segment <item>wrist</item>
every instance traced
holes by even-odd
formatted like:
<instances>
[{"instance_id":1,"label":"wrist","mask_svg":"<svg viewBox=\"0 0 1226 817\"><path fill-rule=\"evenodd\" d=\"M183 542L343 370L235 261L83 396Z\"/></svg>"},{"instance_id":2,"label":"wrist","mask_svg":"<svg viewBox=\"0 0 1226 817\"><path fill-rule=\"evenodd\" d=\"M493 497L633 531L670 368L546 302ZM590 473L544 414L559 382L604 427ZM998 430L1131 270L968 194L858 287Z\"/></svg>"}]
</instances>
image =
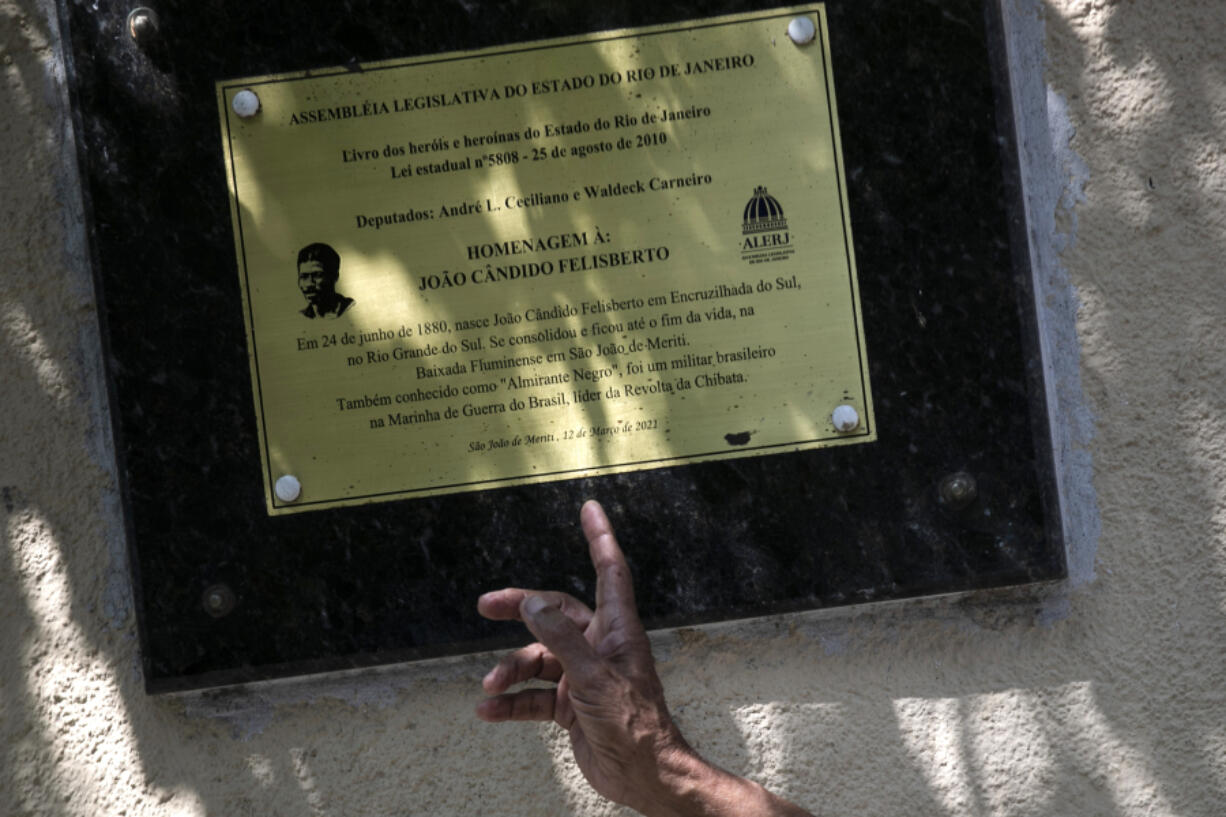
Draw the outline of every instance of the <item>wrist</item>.
<instances>
[{"instance_id":1,"label":"wrist","mask_svg":"<svg viewBox=\"0 0 1226 817\"><path fill-rule=\"evenodd\" d=\"M649 802L639 809L647 817L682 817L705 813L698 809L705 798L722 783L722 770L708 763L681 738L657 755L657 767L658 775L648 795Z\"/></svg>"},{"instance_id":2,"label":"wrist","mask_svg":"<svg viewBox=\"0 0 1226 817\"><path fill-rule=\"evenodd\" d=\"M660 775L652 809L644 810L647 817L712 817L735 813L730 806L743 799L741 790L745 781L708 762L689 746L683 742L659 761Z\"/></svg>"},{"instance_id":3,"label":"wrist","mask_svg":"<svg viewBox=\"0 0 1226 817\"><path fill-rule=\"evenodd\" d=\"M808 812L771 793L759 784L730 773L706 761L682 740L670 755L659 760L660 785L650 806L638 809L648 817L810 817Z\"/></svg>"}]
</instances>

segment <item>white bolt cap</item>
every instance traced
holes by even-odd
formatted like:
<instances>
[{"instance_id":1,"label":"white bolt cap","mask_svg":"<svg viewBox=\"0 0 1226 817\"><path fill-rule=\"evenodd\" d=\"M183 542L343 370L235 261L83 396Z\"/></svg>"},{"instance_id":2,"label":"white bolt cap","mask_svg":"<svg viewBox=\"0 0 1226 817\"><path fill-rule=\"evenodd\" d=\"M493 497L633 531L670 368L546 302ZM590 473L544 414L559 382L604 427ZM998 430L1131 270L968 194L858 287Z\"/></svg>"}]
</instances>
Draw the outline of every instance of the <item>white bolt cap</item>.
<instances>
[{"instance_id":1,"label":"white bolt cap","mask_svg":"<svg viewBox=\"0 0 1226 817\"><path fill-rule=\"evenodd\" d=\"M787 32L790 39L797 45L806 45L814 39L816 31L814 23L808 16L803 17L796 17L788 25Z\"/></svg>"},{"instance_id":2,"label":"white bolt cap","mask_svg":"<svg viewBox=\"0 0 1226 817\"><path fill-rule=\"evenodd\" d=\"M835 427L839 432L848 432L857 428L859 424L859 415L855 408L849 405L844 404L837 407L832 414L832 420Z\"/></svg>"},{"instance_id":3,"label":"white bolt cap","mask_svg":"<svg viewBox=\"0 0 1226 817\"><path fill-rule=\"evenodd\" d=\"M275 483L274 491L278 499L284 502L292 502L298 499L301 493L301 483L294 475L282 475Z\"/></svg>"},{"instance_id":4,"label":"white bolt cap","mask_svg":"<svg viewBox=\"0 0 1226 817\"><path fill-rule=\"evenodd\" d=\"M244 118L250 118L259 112L261 105L260 100L256 93L248 89L244 89L235 94L232 100L232 108L239 117Z\"/></svg>"}]
</instances>

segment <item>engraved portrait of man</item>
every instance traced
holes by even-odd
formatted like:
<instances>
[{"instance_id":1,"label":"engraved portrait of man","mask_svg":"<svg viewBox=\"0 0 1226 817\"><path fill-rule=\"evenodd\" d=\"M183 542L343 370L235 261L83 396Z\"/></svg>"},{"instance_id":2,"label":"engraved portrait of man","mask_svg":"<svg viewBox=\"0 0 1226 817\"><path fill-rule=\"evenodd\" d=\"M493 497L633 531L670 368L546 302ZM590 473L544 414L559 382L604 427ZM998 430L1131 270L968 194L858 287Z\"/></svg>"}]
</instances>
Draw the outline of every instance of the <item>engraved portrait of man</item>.
<instances>
[{"instance_id":1,"label":"engraved portrait of man","mask_svg":"<svg viewBox=\"0 0 1226 817\"><path fill-rule=\"evenodd\" d=\"M297 262L299 288L308 304L300 313L310 319L340 317L355 301L336 291L336 284L339 278L340 256L331 246L323 243L312 243L299 250Z\"/></svg>"}]
</instances>

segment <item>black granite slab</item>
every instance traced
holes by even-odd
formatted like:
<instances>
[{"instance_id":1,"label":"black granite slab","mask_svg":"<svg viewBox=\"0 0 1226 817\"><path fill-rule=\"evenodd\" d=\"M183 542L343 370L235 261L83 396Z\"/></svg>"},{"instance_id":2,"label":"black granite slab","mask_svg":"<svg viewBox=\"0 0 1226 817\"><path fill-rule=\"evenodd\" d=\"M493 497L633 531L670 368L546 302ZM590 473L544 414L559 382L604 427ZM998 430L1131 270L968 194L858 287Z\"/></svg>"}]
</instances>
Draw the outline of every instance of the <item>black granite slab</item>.
<instances>
[{"instance_id":1,"label":"black granite slab","mask_svg":"<svg viewBox=\"0 0 1226 817\"><path fill-rule=\"evenodd\" d=\"M773 4L444 0L258 1L154 0L157 26L136 42L128 32L131 7L106 0L61 0L130 541L147 687L158 692L463 652L523 641L520 628L483 622L473 607L479 592L509 584L558 588L589 598L594 585L575 521L583 498L604 500L634 567L644 617L660 626L1050 580L1064 575L1018 185L999 24L992 0L833 0L826 5L879 439L878 443L272 518L266 515L213 83L217 79L385 59L767 8ZM941 483L958 472L971 475L978 493L964 504L942 497Z\"/></svg>"}]
</instances>

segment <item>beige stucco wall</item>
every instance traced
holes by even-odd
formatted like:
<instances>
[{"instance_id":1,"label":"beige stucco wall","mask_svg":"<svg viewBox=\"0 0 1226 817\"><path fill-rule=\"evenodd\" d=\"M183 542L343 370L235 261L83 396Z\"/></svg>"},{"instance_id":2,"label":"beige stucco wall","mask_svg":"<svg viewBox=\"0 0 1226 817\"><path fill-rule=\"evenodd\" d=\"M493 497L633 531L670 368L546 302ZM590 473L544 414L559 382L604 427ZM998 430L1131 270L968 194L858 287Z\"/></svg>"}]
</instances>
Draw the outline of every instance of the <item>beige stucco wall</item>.
<instances>
[{"instance_id":1,"label":"beige stucco wall","mask_svg":"<svg viewBox=\"0 0 1226 817\"><path fill-rule=\"evenodd\" d=\"M669 635L658 641L665 685L683 730L702 751L726 766L752 774L823 815L1137 815L1220 815L1226 796L1226 299L1220 290L1226 246L1226 4L1219 0L1006 0L1024 132L1030 214L1039 273L1074 573L1072 582L1035 603L978 598L883 606ZM143 695L126 579L93 306L57 74L55 33L39 0L0 0L0 687L0 813L7 815L545 815L610 813L578 781L550 727L484 725L470 716L484 662L470 659L270 687L225 697L151 698Z\"/></svg>"}]
</instances>

